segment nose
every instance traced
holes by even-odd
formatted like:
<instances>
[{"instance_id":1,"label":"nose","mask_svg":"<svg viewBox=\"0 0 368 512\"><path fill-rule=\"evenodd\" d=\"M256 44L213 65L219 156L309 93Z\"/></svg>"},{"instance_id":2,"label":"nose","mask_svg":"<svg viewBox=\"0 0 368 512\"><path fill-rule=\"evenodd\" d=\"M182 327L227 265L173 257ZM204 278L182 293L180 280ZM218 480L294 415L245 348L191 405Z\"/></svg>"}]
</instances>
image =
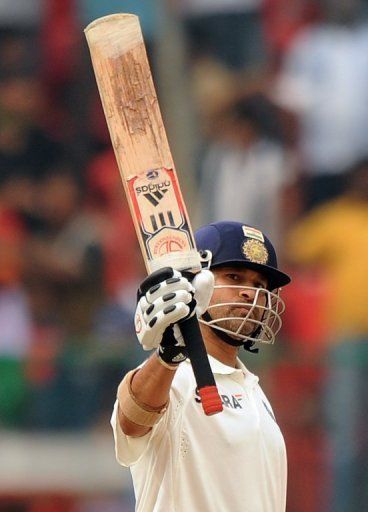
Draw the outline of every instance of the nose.
<instances>
[{"instance_id":1,"label":"nose","mask_svg":"<svg viewBox=\"0 0 368 512\"><path fill-rule=\"evenodd\" d=\"M247 287L242 289L239 292L239 297L247 302L253 302L254 299L256 294L256 290L255 288Z\"/></svg>"}]
</instances>

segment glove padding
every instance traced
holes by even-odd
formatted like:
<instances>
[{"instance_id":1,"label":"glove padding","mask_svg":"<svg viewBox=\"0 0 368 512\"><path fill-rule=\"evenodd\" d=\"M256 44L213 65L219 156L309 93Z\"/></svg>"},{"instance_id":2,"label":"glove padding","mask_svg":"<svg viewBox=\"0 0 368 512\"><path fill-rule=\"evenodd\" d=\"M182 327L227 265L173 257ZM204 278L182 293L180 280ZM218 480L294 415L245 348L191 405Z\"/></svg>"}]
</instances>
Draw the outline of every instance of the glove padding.
<instances>
[{"instance_id":1,"label":"glove padding","mask_svg":"<svg viewBox=\"0 0 368 512\"><path fill-rule=\"evenodd\" d=\"M157 353L160 359L162 359L166 363L170 365L177 365L187 359L188 354L185 345L180 329L177 324L173 326L167 328L164 333L160 344L157 349Z\"/></svg>"},{"instance_id":2,"label":"glove padding","mask_svg":"<svg viewBox=\"0 0 368 512\"><path fill-rule=\"evenodd\" d=\"M159 347L159 355L166 363L177 363L186 358L186 352L184 348L184 342L177 324L192 314L202 315L208 307L213 291L214 281L213 274L208 270L203 270L197 274L191 282L178 271L166 266L147 277L142 283L138 291L138 301L135 318L135 324L137 336L144 350L150 350Z\"/></svg>"}]
</instances>

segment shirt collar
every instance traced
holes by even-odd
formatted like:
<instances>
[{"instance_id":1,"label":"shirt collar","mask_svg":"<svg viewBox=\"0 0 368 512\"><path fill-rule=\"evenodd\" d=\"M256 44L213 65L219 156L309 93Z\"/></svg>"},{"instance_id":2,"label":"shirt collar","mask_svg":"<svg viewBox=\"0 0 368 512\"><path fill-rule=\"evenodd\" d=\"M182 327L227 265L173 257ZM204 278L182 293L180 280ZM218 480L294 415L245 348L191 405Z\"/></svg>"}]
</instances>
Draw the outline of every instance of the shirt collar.
<instances>
[{"instance_id":1,"label":"shirt collar","mask_svg":"<svg viewBox=\"0 0 368 512\"><path fill-rule=\"evenodd\" d=\"M229 375L235 373L239 373L242 369L241 365L238 363L241 363L240 360L237 360L237 368L232 367L225 364L221 362L212 356L208 355L209 362L213 373L216 374Z\"/></svg>"}]
</instances>

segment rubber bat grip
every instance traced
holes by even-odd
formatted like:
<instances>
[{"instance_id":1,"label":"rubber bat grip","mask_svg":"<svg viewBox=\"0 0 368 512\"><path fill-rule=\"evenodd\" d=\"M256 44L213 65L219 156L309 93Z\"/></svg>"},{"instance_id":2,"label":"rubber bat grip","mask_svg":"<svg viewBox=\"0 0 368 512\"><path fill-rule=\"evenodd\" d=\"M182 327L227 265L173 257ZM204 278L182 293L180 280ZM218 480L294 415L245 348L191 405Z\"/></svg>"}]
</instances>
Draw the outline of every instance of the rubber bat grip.
<instances>
[{"instance_id":1,"label":"rubber bat grip","mask_svg":"<svg viewBox=\"0 0 368 512\"><path fill-rule=\"evenodd\" d=\"M197 317L195 315L178 324L182 333L191 363L196 381L203 409L206 415L213 415L223 410L222 402L218 392L213 374L209 363L207 354L200 330Z\"/></svg>"}]
</instances>

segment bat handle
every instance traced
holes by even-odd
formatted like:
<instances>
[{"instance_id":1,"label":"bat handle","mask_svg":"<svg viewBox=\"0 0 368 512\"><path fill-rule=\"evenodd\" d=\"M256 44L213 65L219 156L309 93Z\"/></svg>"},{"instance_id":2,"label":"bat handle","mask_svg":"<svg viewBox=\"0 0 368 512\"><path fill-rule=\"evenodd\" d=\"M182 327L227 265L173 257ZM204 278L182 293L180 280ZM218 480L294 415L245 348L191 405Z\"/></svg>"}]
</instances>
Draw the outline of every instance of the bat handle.
<instances>
[{"instance_id":1,"label":"bat handle","mask_svg":"<svg viewBox=\"0 0 368 512\"><path fill-rule=\"evenodd\" d=\"M202 337L197 318L194 313L192 316L178 324L182 333L191 363L196 381L203 409L206 415L210 415L215 414L223 410L222 402L218 392L214 377L209 362L208 357ZM162 280L172 277L172 267L165 267L150 274L141 285L140 292L145 294L150 287L155 285ZM195 276L188 272L182 273L190 280Z\"/></svg>"},{"instance_id":2,"label":"bat handle","mask_svg":"<svg viewBox=\"0 0 368 512\"><path fill-rule=\"evenodd\" d=\"M196 381L203 409L206 415L212 415L221 412L223 409L222 403L209 362L208 357L201 334L197 317L194 315L179 324L191 363Z\"/></svg>"}]
</instances>

